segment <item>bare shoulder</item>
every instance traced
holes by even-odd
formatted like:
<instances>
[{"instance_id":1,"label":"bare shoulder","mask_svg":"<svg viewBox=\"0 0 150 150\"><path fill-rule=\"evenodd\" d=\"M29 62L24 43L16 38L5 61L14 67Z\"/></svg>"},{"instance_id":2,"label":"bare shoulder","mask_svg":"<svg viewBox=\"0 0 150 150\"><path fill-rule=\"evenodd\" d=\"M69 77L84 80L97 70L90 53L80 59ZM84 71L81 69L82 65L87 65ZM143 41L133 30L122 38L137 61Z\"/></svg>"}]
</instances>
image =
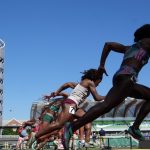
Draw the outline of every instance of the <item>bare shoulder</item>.
<instances>
[{"instance_id":1,"label":"bare shoulder","mask_svg":"<svg viewBox=\"0 0 150 150\"><path fill-rule=\"evenodd\" d=\"M79 83L74 82L67 82L66 84L70 86L70 87L74 87Z\"/></svg>"},{"instance_id":2,"label":"bare shoulder","mask_svg":"<svg viewBox=\"0 0 150 150\"><path fill-rule=\"evenodd\" d=\"M93 81L89 80L87 84L88 84L88 87L95 87L95 85Z\"/></svg>"},{"instance_id":3,"label":"bare shoulder","mask_svg":"<svg viewBox=\"0 0 150 150\"><path fill-rule=\"evenodd\" d=\"M94 85L94 82L90 80L86 79L80 82L80 83L83 87L88 88L93 85Z\"/></svg>"}]
</instances>

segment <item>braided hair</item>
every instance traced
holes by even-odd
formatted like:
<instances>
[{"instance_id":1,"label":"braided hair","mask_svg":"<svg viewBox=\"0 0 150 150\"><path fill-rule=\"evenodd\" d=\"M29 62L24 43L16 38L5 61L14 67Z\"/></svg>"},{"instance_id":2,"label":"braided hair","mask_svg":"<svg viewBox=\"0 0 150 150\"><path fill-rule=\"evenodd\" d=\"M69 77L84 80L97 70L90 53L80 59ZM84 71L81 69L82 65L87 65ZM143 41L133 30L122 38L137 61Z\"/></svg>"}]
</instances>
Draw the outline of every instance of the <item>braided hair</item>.
<instances>
[{"instance_id":1,"label":"braided hair","mask_svg":"<svg viewBox=\"0 0 150 150\"><path fill-rule=\"evenodd\" d=\"M137 42L145 38L150 38L150 24L146 24L142 26L135 31L134 36L134 42Z\"/></svg>"},{"instance_id":2,"label":"braided hair","mask_svg":"<svg viewBox=\"0 0 150 150\"><path fill-rule=\"evenodd\" d=\"M102 80L102 79L98 74L98 70L96 69L88 69L90 70L86 70L80 73L84 74L81 78L81 80L88 79L93 80L91 81Z\"/></svg>"}]
</instances>

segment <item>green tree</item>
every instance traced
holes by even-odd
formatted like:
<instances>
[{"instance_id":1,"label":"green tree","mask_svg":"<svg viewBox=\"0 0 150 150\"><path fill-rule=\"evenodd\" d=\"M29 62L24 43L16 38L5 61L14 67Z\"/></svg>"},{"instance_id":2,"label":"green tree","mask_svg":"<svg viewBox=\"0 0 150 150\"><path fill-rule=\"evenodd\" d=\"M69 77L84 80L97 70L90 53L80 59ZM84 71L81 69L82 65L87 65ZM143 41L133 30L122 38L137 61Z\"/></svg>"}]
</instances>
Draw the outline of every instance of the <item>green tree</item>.
<instances>
[{"instance_id":1,"label":"green tree","mask_svg":"<svg viewBox=\"0 0 150 150\"><path fill-rule=\"evenodd\" d=\"M11 128L4 128L2 132L2 135L18 135L17 131L13 131L13 129Z\"/></svg>"}]
</instances>

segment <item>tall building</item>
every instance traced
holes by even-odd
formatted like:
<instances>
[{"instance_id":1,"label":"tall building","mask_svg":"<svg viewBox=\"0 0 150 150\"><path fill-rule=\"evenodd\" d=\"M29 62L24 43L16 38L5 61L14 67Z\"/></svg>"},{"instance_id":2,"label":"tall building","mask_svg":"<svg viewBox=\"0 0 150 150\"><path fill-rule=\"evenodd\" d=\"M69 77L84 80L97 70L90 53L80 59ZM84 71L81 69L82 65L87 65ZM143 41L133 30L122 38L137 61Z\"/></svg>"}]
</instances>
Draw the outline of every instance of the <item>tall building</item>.
<instances>
[{"instance_id":1,"label":"tall building","mask_svg":"<svg viewBox=\"0 0 150 150\"><path fill-rule=\"evenodd\" d=\"M4 50L5 44L0 38L0 126L2 126L2 119L3 117L2 118L3 114L3 79L4 65Z\"/></svg>"}]
</instances>

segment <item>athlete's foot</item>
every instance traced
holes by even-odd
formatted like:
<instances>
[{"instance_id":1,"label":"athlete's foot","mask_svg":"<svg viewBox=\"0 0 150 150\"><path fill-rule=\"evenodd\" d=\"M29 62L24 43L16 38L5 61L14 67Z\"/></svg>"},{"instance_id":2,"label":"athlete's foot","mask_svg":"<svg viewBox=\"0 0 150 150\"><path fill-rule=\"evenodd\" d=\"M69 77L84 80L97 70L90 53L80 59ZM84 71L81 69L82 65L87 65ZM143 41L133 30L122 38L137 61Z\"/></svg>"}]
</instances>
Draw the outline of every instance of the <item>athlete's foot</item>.
<instances>
[{"instance_id":1,"label":"athlete's foot","mask_svg":"<svg viewBox=\"0 0 150 150\"><path fill-rule=\"evenodd\" d=\"M131 125L128 130L128 133L134 138L140 141L146 140L145 139L141 133L142 132L138 129L134 129L133 125L132 127Z\"/></svg>"},{"instance_id":2,"label":"athlete's foot","mask_svg":"<svg viewBox=\"0 0 150 150\"><path fill-rule=\"evenodd\" d=\"M39 150L43 148L46 143L45 140L43 143L42 141L39 145L38 143L38 148L37 146L36 150Z\"/></svg>"},{"instance_id":3,"label":"athlete's foot","mask_svg":"<svg viewBox=\"0 0 150 150\"><path fill-rule=\"evenodd\" d=\"M85 144L85 148L90 148L90 144L85 142L84 146Z\"/></svg>"},{"instance_id":4,"label":"athlete's foot","mask_svg":"<svg viewBox=\"0 0 150 150\"><path fill-rule=\"evenodd\" d=\"M31 147L32 147L32 150L36 150L37 146L37 141L36 141L34 142L33 143Z\"/></svg>"},{"instance_id":5,"label":"athlete's foot","mask_svg":"<svg viewBox=\"0 0 150 150\"><path fill-rule=\"evenodd\" d=\"M82 143L80 140L78 144L80 149L84 147L85 145L85 143Z\"/></svg>"},{"instance_id":6,"label":"athlete's foot","mask_svg":"<svg viewBox=\"0 0 150 150\"><path fill-rule=\"evenodd\" d=\"M70 138L71 138L73 134L71 124L70 122L67 122L64 127L64 133L62 139L62 143L64 147L65 150L69 150L69 146Z\"/></svg>"}]
</instances>

